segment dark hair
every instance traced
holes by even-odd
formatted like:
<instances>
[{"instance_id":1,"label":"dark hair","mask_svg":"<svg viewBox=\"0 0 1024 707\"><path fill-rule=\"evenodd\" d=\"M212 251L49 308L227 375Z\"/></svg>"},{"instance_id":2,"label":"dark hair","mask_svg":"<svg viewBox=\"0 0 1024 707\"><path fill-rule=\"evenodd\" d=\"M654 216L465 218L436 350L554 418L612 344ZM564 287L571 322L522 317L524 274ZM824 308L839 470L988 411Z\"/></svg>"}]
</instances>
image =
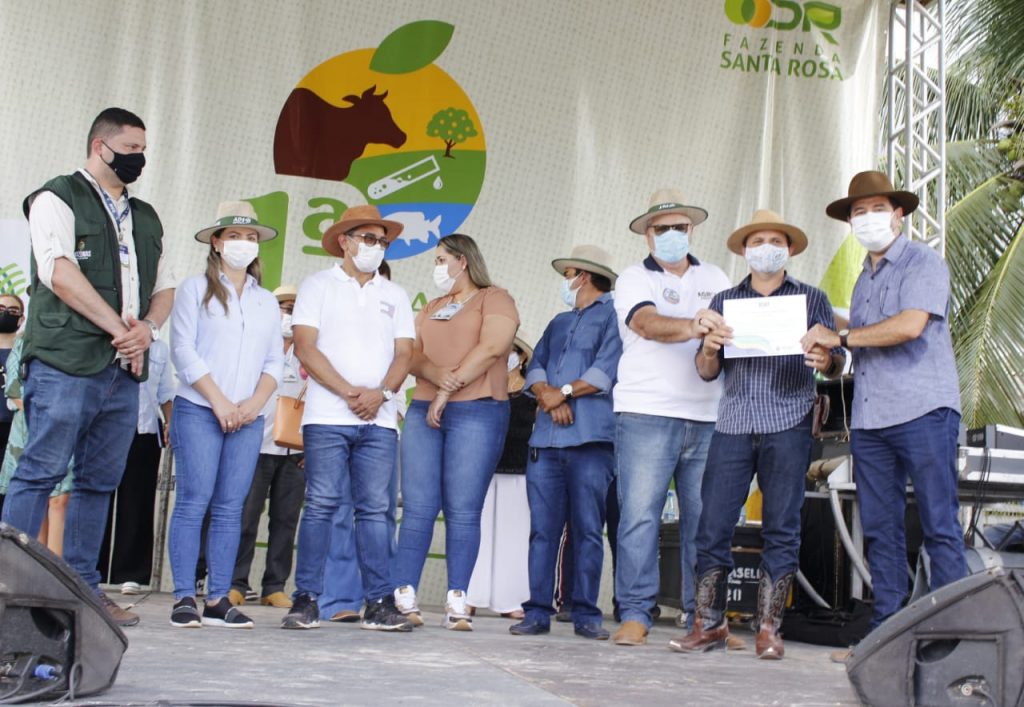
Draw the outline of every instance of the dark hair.
<instances>
[{"instance_id":1,"label":"dark hair","mask_svg":"<svg viewBox=\"0 0 1024 707\"><path fill-rule=\"evenodd\" d=\"M440 239L438 245L443 246L445 250L457 257L466 259L468 276L475 286L482 289L493 285L485 263L478 247L474 240L468 235L453 233Z\"/></svg>"},{"instance_id":2,"label":"dark hair","mask_svg":"<svg viewBox=\"0 0 1024 707\"><path fill-rule=\"evenodd\" d=\"M379 264L378 271L381 276L385 277L390 280L391 278L391 268L389 264L385 259Z\"/></svg>"},{"instance_id":3,"label":"dark hair","mask_svg":"<svg viewBox=\"0 0 1024 707\"><path fill-rule=\"evenodd\" d=\"M95 118L89 130L87 142L87 156L91 155L91 144L97 138L107 138L119 134L126 127L134 127L146 130L145 126L141 118L129 111L121 108L112 107L104 110Z\"/></svg>"},{"instance_id":4,"label":"dark hair","mask_svg":"<svg viewBox=\"0 0 1024 707\"><path fill-rule=\"evenodd\" d=\"M587 271L583 271L589 274L591 283L601 292L604 293L610 292L612 288L611 280L607 276Z\"/></svg>"}]
</instances>

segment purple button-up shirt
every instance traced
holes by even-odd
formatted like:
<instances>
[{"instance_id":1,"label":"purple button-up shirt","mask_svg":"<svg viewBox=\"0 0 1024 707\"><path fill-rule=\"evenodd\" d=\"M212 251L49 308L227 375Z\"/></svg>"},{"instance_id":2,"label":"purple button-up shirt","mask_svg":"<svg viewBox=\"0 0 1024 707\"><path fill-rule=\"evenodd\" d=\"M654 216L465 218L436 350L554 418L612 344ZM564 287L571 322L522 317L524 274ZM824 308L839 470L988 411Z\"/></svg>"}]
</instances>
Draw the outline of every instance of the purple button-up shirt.
<instances>
[{"instance_id":1,"label":"purple button-up shirt","mask_svg":"<svg viewBox=\"0 0 1024 707\"><path fill-rule=\"evenodd\" d=\"M873 273L869 256L866 257L852 296L850 326L854 328L872 325L909 309L922 310L931 315L919 338L895 346L854 348L855 384L851 427L859 429L880 429L911 421L936 409L946 407L960 411L959 384L947 318L950 292L948 269L939 254L923 243L909 241L904 235L900 235L879 261Z\"/></svg>"}]
</instances>

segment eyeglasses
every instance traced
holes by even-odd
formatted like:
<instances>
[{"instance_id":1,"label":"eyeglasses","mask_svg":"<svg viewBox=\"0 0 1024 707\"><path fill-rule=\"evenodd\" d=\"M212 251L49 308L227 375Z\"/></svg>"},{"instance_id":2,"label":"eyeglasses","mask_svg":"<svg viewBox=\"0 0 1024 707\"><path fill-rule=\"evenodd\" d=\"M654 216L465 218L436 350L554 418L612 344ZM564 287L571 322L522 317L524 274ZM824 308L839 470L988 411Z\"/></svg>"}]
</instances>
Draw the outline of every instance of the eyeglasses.
<instances>
[{"instance_id":1,"label":"eyeglasses","mask_svg":"<svg viewBox=\"0 0 1024 707\"><path fill-rule=\"evenodd\" d=\"M688 233L691 227L691 224L683 223L678 223L674 224L665 224L652 226L654 233L659 236L670 230L678 230L684 233Z\"/></svg>"},{"instance_id":2,"label":"eyeglasses","mask_svg":"<svg viewBox=\"0 0 1024 707\"><path fill-rule=\"evenodd\" d=\"M389 241L386 236L378 236L372 233L350 233L346 236L353 238L369 247L377 245L385 249L389 246Z\"/></svg>"},{"instance_id":3,"label":"eyeglasses","mask_svg":"<svg viewBox=\"0 0 1024 707\"><path fill-rule=\"evenodd\" d=\"M14 316L19 317L23 314L23 310L18 307L7 307L0 304L0 314L8 313Z\"/></svg>"}]
</instances>

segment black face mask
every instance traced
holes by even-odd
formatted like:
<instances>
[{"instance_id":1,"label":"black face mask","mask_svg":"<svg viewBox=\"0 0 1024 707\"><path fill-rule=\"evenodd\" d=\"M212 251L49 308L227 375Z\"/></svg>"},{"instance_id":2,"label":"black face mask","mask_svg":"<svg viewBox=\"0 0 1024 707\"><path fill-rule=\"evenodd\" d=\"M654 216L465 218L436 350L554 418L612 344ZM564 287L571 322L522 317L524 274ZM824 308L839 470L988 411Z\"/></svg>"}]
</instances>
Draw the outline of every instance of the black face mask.
<instances>
[{"instance_id":1,"label":"black face mask","mask_svg":"<svg viewBox=\"0 0 1024 707\"><path fill-rule=\"evenodd\" d=\"M114 156L112 160L107 163L112 170L121 182L125 184L130 184L137 180L141 174L146 162L145 156L142 152L136 153L119 153L115 151L108 145L104 142L103 144L112 152Z\"/></svg>"},{"instance_id":2,"label":"black face mask","mask_svg":"<svg viewBox=\"0 0 1024 707\"><path fill-rule=\"evenodd\" d=\"M17 331L20 317L13 315L8 312L3 312L0 316L0 333L12 333Z\"/></svg>"}]
</instances>

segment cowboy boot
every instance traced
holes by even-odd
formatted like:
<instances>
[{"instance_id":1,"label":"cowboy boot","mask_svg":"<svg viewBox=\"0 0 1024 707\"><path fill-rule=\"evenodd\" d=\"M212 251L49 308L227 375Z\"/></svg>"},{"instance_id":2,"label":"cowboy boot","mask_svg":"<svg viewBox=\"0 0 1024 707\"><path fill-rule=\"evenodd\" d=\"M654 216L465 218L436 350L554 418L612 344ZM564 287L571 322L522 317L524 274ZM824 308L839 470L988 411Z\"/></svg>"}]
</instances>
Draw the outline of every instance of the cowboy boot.
<instances>
[{"instance_id":1,"label":"cowboy boot","mask_svg":"<svg viewBox=\"0 0 1024 707\"><path fill-rule=\"evenodd\" d=\"M762 566L758 595L758 608L753 627L756 633L755 647L758 658L777 660L784 656L784 646L780 631L782 624L784 610L794 575L789 573L774 581Z\"/></svg>"},{"instance_id":2,"label":"cowboy boot","mask_svg":"<svg viewBox=\"0 0 1024 707\"><path fill-rule=\"evenodd\" d=\"M728 570L724 567L716 567L702 574L697 581L696 607L693 627L688 634L670 641L670 649L679 652L704 652L715 649L725 649L729 635L728 626L725 614L727 599L727 584Z\"/></svg>"}]
</instances>

